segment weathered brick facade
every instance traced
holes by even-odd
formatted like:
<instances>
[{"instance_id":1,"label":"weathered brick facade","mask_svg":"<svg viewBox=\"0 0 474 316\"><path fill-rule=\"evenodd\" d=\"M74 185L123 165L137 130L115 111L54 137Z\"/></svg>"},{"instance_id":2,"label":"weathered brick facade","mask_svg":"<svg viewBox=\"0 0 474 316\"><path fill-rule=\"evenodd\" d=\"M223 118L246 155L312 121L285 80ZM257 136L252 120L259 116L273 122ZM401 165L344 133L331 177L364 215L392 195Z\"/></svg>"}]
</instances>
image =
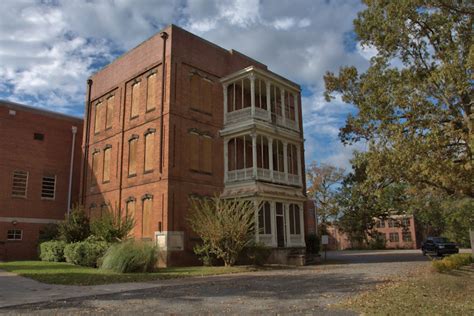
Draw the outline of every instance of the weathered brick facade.
<instances>
[{"instance_id":1,"label":"weathered brick facade","mask_svg":"<svg viewBox=\"0 0 474 316\"><path fill-rule=\"evenodd\" d=\"M191 195L211 196L222 192L224 188L224 157L223 138L219 136L224 124L223 89L219 79L249 66L267 70L266 66L235 51L228 51L179 28L171 25L116 60L90 77L89 86L90 101L87 106L83 150L85 159L82 174L82 201L91 216L99 216L101 211L107 208L123 213L133 211L136 224L133 234L136 238L155 239L155 232L177 232L183 234L184 250L167 252L162 261L162 265L175 265L197 263L191 249L197 240L186 224L188 200ZM146 137L153 133L153 145L146 154ZM110 162L104 163L105 149L110 149ZM301 108L298 112L302 139ZM301 172L304 176L304 162L301 154ZM303 182L300 195L305 196L304 180ZM151 212L147 208L146 203L152 203ZM104 165L108 168L104 177Z\"/></svg>"},{"instance_id":2,"label":"weathered brick facade","mask_svg":"<svg viewBox=\"0 0 474 316\"><path fill-rule=\"evenodd\" d=\"M64 219L68 206L68 195L73 133L72 128L77 127L71 194L71 202L78 202L79 192L82 133L82 119L29 107L5 101L0 101L0 256L0 260L30 259L37 257L37 244L39 232L47 223L55 223ZM19 172L20 178L14 179L14 172ZM12 231L22 232L12 237Z\"/></svg>"}]
</instances>

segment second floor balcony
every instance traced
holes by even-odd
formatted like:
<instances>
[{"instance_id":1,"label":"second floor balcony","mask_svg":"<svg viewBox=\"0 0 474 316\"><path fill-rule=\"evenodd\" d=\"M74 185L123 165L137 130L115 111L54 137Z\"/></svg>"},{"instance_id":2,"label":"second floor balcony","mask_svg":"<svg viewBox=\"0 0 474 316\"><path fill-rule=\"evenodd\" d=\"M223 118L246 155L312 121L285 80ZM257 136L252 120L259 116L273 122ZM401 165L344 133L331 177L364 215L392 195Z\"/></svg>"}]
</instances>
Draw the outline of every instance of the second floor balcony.
<instances>
[{"instance_id":1,"label":"second floor balcony","mask_svg":"<svg viewBox=\"0 0 474 316\"><path fill-rule=\"evenodd\" d=\"M285 80L259 69L249 67L238 73L227 77L222 80L224 97L224 125L236 124L254 119L262 120L295 131L299 131L299 88L289 83Z\"/></svg>"},{"instance_id":2,"label":"second floor balcony","mask_svg":"<svg viewBox=\"0 0 474 316\"><path fill-rule=\"evenodd\" d=\"M224 151L225 183L227 184L252 180L264 181L279 184L295 186L302 186L301 161L301 148L300 144L272 138L267 136L254 133L249 133L236 137L224 139Z\"/></svg>"}]
</instances>

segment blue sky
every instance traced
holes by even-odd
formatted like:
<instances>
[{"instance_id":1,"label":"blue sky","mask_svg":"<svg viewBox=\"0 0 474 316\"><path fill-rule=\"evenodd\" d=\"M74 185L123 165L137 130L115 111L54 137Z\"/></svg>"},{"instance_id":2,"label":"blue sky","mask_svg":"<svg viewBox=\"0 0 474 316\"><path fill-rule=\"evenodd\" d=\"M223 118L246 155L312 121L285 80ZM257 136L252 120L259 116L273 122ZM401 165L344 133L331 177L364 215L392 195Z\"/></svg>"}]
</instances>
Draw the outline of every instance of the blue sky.
<instances>
[{"instance_id":1,"label":"blue sky","mask_svg":"<svg viewBox=\"0 0 474 316\"><path fill-rule=\"evenodd\" d=\"M363 144L356 147L343 147L337 136L339 128L343 126L346 116L355 111L354 107L343 103L338 99L328 103L323 98L324 87L323 76L326 71L336 71L343 65L354 65L361 70L367 69L368 61L375 51L360 46L353 31L352 21L363 7L359 1L273 0L152 0L1 0L0 8L0 98L69 114L81 116L84 110L86 78L121 54L142 42L168 24L173 23L227 49L235 49L265 64L272 70L300 84L303 89L303 117L305 133L306 162L316 161L348 168L353 149L363 150Z\"/></svg>"}]
</instances>

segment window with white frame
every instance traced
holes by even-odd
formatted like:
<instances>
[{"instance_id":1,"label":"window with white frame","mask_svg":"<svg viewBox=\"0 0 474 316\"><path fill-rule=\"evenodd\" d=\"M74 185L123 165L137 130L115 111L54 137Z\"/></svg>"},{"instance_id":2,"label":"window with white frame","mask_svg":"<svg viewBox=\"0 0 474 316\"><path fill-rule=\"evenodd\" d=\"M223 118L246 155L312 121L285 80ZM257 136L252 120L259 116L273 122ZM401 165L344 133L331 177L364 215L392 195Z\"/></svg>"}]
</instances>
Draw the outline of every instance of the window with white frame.
<instances>
[{"instance_id":1,"label":"window with white frame","mask_svg":"<svg viewBox=\"0 0 474 316\"><path fill-rule=\"evenodd\" d=\"M27 171L15 170L14 172L13 170L12 191L12 196L15 197L26 198L27 194L28 177L29 173Z\"/></svg>"},{"instance_id":2,"label":"window with white frame","mask_svg":"<svg viewBox=\"0 0 474 316\"><path fill-rule=\"evenodd\" d=\"M399 242L399 234L398 232L394 232L389 234L389 238L390 242Z\"/></svg>"},{"instance_id":3,"label":"window with white frame","mask_svg":"<svg viewBox=\"0 0 474 316\"><path fill-rule=\"evenodd\" d=\"M300 213L300 207L296 204L290 204L289 207L290 230L290 234L294 235L298 235L301 234Z\"/></svg>"},{"instance_id":4,"label":"window with white frame","mask_svg":"<svg viewBox=\"0 0 474 316\"><path fill-rule=\"evenodd\" d=\"M402 237L404 242L411 242L412 240L411 233L410 231L406 231L402 233Z\"/></svg>"},{"instance_id":5,"label":"window with white frame","mask_svg":"<svg viewBox=\"0 0 474 316\"><path fill-rule=\"evenodd\" d=\"M12 229L7 231L7 240L22 240L22 230L18 229Z\"/></svg>"},{"instance_id":6,"label":"window with white frame","mask_svg":"<svg viewBox=\"0 0 474 316\"><path fill-rule=\"evenodd\" d=\"M259 234L271 234L271 212L270 203L268 202L264 202L259 211L258 222L259 230Z\"/></svg>"},{"instance_id":7,"label":"window with white frame","mask_svg":"<svg viewBox=\"0 0 474 316\"><path fill-rule=\"evenodd\" d=\"M48 176L43 176L42 181L41 198L44 199L49 199L54 200L55 198L56 179L56 175L52 175Z\"/></svg>"}]
</instances>

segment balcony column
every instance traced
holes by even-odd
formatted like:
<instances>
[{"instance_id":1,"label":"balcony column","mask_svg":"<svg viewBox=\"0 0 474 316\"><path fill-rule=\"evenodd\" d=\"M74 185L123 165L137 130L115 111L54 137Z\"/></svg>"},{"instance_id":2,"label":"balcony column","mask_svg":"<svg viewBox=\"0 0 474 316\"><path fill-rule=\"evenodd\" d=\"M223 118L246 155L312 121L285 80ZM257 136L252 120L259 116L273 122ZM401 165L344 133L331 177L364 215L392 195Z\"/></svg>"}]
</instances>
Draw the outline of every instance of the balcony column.
<instances>
[{"instance_id":1,"label":"balcony column","mask_svg":"<svg viewBox=\"0 0 474 316\"><path fill-rule=\"evenodd\" d=\"M280 89L281 93L281 105L282 117L283 125L286 125L286 121L285 104L285 97L284 99L285 94L285 90L282 88Z\"/></svg>"},{"instance_id":2,"label":"balcony column","mask_svg":"<svg viewBox=\"0 0 474 316\"><path fill-rule=\"evenodd\" d=\"M273 138L269 137L268 138L268 150L269 162L270 176L272 183L274 180L274 176L273 159Z\"/></svg>"},{"instance_id":3,"label":"balcony column","mask_svg":"<svg viewBox=\"0 0 474 316\"><path fill-rule=\"evenodd\" d=\"M225 84L223 86L223 91L224 109L224 124L228 123L227 122L227 117L228 105L228 101L227 90L228 86L229 85Z\"/></svg>"},{"instance_id":4,"label":"balcony column","mask_svg":"<svg viewBox=\"0 0 474 316\"><path fill-rule=\"evenodd\" d=\"M259 234L260 236L259 227L260 223L259 222L259 211L258 205L256 200L253 201L255 208L255 228L256 226L255 233L256 241L258 244L259 240Z\"/></svg>"},{"instance_id":5,"label":"balcony column","mask_svg":"<svg viewBox=\"0 0 474 316\"><path fill-rule=\"evenodd\" d=\"M298 99L298 94L296 93L293 94L294 99L295 113L295 119L296 125L298 130L300 130L299 125L299 116Z\"/></svg>"},{"instance_id":6,"label":"balcony column","mask_svg":"<svg viewBox=\"0 0 474 316\"><path fill-rule=\"evenodd\" d=\"M297 171L299 184L302 185L302 171L301 154L301 148L300 144L298 144L296 145L297 149Z\"/></svg>"},{"instance_id":7,"label":"balcony column","mask_svg":"<svg viewBox=\"0 0 474 316\"><path fill-rule=\"evenodd\" d=\"M277 236L276 213L276 205L275 201L268 201L270 202L271 216L271 223L272 241L272 245L273 247L277 247Z\"/></svg>"},{"instance_id":8,"label":"balcony column","mask_svg":"<svg viewBox=\"0 0 474 316\"><path fill-rule=\"evenodd\" d=\"M288 183L288 162L287 151L288 143L289 142L285 141L283 143L284 166L284 170L285 178L286 183Z\"/></svg>"},{"instance_id":9,"label":"balcony column","mask_svg":"<svg viewBox=\"0 0 474 316\"><path fill-rule=\"evenodd\" d=\"M305 237L304 216L304 207L303 203L299 203L298 205L300 209L299 215L300 215L298 220L300 221L300 240L301 246L305 246Z\"/></svg>"},{"instance_id":10,"label":"balcony column","mask_svg":"<svg viewBox=\"0 0 474 316\"><path fill-rule=\"evenodd\" d=\"M266 104L268 115L268 121L270 121L270 123L272 119L271 112L271 85L270 81L266 81L266 96L267 106Z\"/></svg>"},{"instance_id":11,"label":"balcony column","mask_svg":"<svg viewBox=\"0 0 474 316\"><path fill-rule=\"evenodd\" d=\"M257 179L257 136L254 132L251 136L252 138L252 152L253 170L253 178L256 179Z\"/></svg>"},{"instance_id":12,"label":"balcony column","mask_svg":"<svg viewBox=\"0 0 474 316\"><path fill-rule=\"evenodd\" d=\"M256 78L254 74L252 72L249 76L251 92L251 117L254 118L255 116L255 80Z\"/></svg>"},{"instance_id":13,"label":"balcony column","mask_svg":"<svg viewBox=\"0 0 474 316\"><path fill-rule=\"evenodd\" d=\"M226 183L228 179L228 168L229 170L228 163L228 145L229 139L225 138L224 141L224 183Z\"/></svg>"}]
</instances>

